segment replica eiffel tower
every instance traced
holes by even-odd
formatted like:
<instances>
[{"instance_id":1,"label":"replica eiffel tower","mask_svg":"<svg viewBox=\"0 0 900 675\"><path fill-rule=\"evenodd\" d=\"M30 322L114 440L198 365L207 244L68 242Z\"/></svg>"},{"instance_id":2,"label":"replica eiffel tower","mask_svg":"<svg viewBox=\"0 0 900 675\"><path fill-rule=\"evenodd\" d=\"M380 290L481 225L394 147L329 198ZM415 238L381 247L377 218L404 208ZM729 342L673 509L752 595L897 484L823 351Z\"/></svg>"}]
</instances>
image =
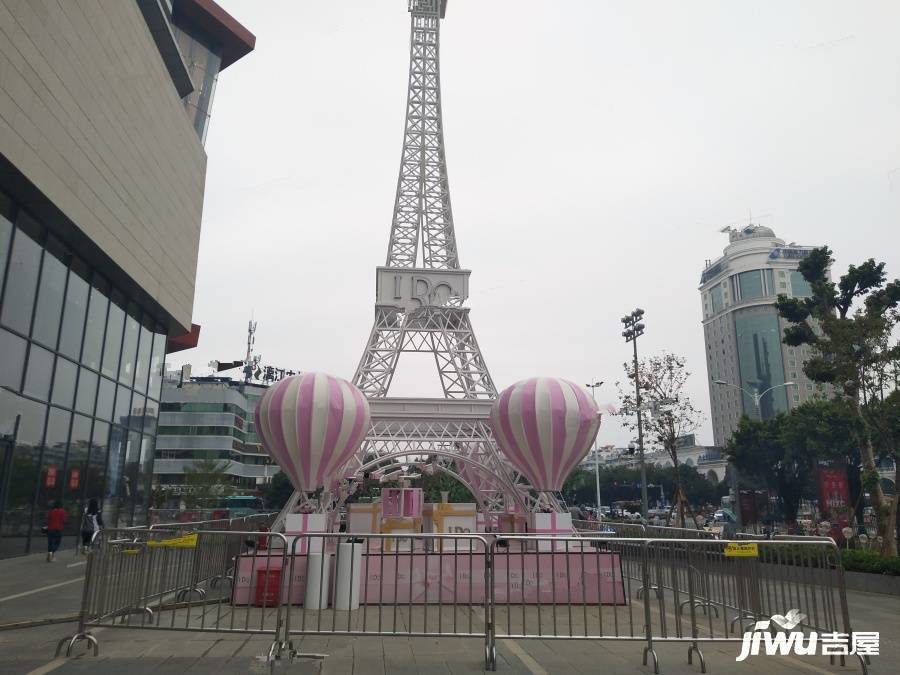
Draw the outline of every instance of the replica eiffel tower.
<instances>
[{"instance_id":1,"label":"replica eiffel tower","mask_svg":"<svg viewBox=\"0 0 900 675\"><path fill-rule=\"evenodd\" d=\"M538 501L558 503L551 494L536 495L524 486L516 470L499 454L487 419L497 391L475 337L466 303L470 271L461 267L454 228L443 133L439 60L441 20L445 17L447 0L408 0L411 17L409 82L403 146L386 263L376 271L375 322L353 380L370 401L373 426L359 453L356 472L382 473L396 466L414 466L428 473L445 472L469 486L483 510L500 510L514 506L527 510L535 509ZM433 353L444 398L394 398L387 396L399 360L402 352Z\"/></svg>"}]
</instances>

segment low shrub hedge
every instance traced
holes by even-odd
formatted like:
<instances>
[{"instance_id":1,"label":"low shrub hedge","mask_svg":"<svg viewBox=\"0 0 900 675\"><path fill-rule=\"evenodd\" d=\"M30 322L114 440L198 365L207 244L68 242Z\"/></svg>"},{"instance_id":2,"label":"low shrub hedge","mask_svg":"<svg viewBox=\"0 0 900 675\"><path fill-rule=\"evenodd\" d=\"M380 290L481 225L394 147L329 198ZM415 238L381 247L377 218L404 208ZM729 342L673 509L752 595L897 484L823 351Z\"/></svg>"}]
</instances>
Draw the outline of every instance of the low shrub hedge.
<instances>
[{"instance_id":1,"label":"low shrub hedge","mask_svg":"<svg viewBox=\"0 0 900 675\"><path fill-rule=\"evenodd\" d=\"M862 572L895 576L900 576L900 558L882 556L878 551L846 549L841 551L841 558L843 567L847 571Z\"/></svg>"}]
</instances>

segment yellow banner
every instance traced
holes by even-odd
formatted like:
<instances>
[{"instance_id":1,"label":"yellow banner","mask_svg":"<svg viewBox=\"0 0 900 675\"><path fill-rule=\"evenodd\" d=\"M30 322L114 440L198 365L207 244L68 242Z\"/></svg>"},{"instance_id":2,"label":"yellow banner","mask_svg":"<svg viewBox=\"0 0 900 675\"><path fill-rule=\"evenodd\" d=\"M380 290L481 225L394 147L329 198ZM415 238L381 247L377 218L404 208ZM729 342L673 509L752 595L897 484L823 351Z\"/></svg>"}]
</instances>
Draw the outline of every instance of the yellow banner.
<instances>
[{"instance_id":1,"label":"yellow banner","mask_svg":"<svg viewBox=\"0 0 900 675\"><path fill-rule=\"evenodd\" d=\"M724 553L726 557L758 557L758 547L757 543L728 543L725 547Z\"/></svg>"},{"instance_id":2,"label":"yellow banner","mask_svg":"<svg viewBox=\"0 0 900 675\"><path fill-rule=\"evenodd\" d=\"M147 547L160 547L183 548L196 548L197 544L198 535L195 533L180 537L162 540L152 540L147 542Z\"/></svg>"}]
</instances>

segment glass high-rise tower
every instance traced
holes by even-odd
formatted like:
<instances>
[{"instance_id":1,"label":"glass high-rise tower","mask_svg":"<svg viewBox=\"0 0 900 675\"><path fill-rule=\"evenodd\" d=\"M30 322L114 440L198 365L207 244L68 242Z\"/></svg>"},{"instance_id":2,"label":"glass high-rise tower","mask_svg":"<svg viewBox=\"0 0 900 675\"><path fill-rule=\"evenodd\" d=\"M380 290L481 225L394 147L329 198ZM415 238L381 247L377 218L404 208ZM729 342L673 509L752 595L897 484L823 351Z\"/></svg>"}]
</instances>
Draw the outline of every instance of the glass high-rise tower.
<instances>
[{"instance_id":1,"label":"glass high-rise tower","mask_svg":"<svg viewBox=\"0 0 900 675\"><path fill-rule=\"evenodd\" d=\"M809 355L809 347L790 347L782 342L785 323L778 315L775 303L778 294L800 297L810 295L810 287L798 270L799 263L814 247L787 244L766 226L750 225L741 229L728 229L729 243L720 258L707 264L701 276L700 289L712 418L715 445L724 446L742 416L770 418L824 392L822 388L805 377L802 367ZM762 394L757 406L753 393ZM791 387L779 386L792 381Z\"/></svg>"}]
</instances>

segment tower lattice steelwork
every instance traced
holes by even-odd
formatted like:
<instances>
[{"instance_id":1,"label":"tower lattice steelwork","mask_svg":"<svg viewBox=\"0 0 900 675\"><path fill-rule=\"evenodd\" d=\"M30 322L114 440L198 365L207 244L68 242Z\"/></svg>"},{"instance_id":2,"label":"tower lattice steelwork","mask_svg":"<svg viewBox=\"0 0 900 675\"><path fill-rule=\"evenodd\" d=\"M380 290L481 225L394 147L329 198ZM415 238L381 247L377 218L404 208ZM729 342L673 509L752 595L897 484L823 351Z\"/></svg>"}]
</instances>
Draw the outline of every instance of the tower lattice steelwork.
<instances>
[{"instance_id":1,"label":"tower lattice steelwork","mask_svg":"<svg viewBox=\"0 0 900 675\"><path fill-rule=\"evenodd\" d=\"M434 354L444 396L453 399L493 399L497 394L473 333L468 310L463 304L467 297L469 270L460 269L449 190L443 134L439 60L440 22L446 8L446 0L411 0L410 64L403 148L386 263L377 273L375 324L353 381L370 398L386 398L401 352L426 352Z\"/></svg>"},{"instance_id":2,"label":"tower lattice steelwork","mask_svg":"<svg viewBox=\"0 0 900 675\"><path fill-rule=\"evenodd\" d=\"M438 470L458 477L462 465L483 481L480 489L474 491L484 509L502 509L505 495L525 508L533 508L537 499L555 501L550 495L536 496L522 485L518 473L499 454L488 423L489 410L497 392L473 332L467 307L469 271L460 267L449 189L442 120L439 54L441 21L446 11L446 0L409 0L411 22L408 94L402 154L386 265L377 269L374 325L353 381L367 395L372 406L373 427L360 451L358 471L382 471L399 460L429 472ZM387 397L400 354L406 352L433 353L444 396L440 399L404 399Z\"/></svg>"}]
</instances>

